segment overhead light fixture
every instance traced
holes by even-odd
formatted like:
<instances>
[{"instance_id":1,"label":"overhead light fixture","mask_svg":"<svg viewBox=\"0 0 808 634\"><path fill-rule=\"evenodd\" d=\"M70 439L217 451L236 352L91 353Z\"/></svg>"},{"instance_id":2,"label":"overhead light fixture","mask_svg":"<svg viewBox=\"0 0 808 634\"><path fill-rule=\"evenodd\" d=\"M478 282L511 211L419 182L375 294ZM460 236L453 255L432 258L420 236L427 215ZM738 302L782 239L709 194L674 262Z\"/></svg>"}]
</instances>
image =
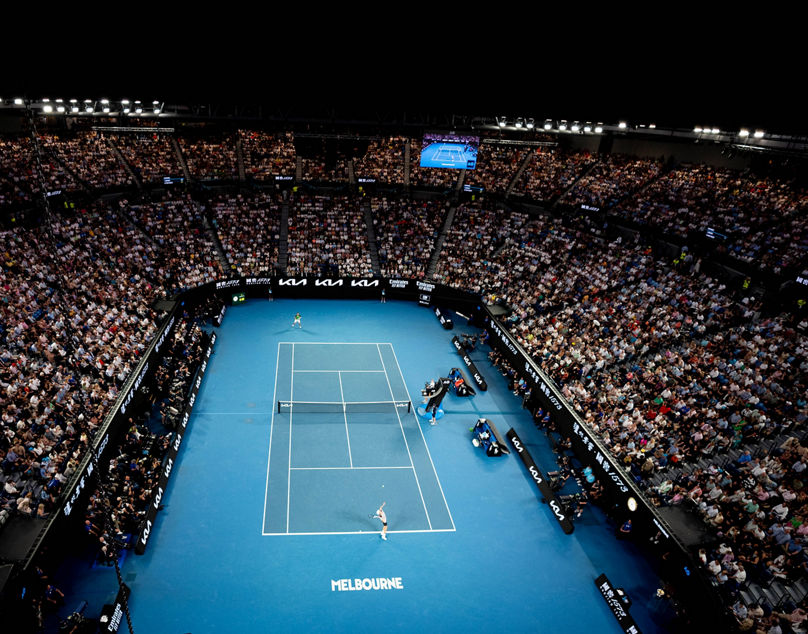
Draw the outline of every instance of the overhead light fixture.
<instances>
[{"instance_id":1,"label":"overhead light fixture","mask_svg":"<svg viewBox=\"0 0 808 634\"><path fill-rule=\"evenodd\" d=\"M561 131L566 131L567 127L566 121L564 120L559 123L558 128Z\"/></svg>"},{"instance_id":2,"label":"overhead light fixture","mask_svg":"<svg viewBox=\"0 0 808 634\"><path fill-rule=\"evenodd\" d=\"M124 107L123 110L124 113L127 114L130 112L130 108L128 107Z\"/></svg>"},{"instance_id":3,"label":"overhead light fixture","mask_svg":"<svg viewBox=\"0 0 808 634\"><path fill-rule=\"evenodd\" d=\"M551 130L552 128L552 123L550 120L546 120L543 127L544 127L545 130Z\"/></svg>"},{"instance_id":4,"label":"overhead light fixture","mask_svg":"<svg viewBox=\"0 0 808 634\"><path fill-rule=\"evenodd\" d=\"M143 108L139 107L135 109L137 114L141 114L142 113L142 109Z\"/></svg>"},{"instance_id":5,"label":"overhead light fixture","mask_svg":"<svg viewBox=\"0 0 808 634\"><path fill-rule=\"evenodd\" d=\"M749 130L745 129L741 129L739 132L739 136L744 138L749 136Z\"/></svg>"},{"instance_id":6,"label":"overhead light fixture","mask_svg":"<svg viewBox=\"0 0 808 634\"><path fill-rule=\"evenodd\" d=\"M533 129L535 126L535 122L534 118L530 118L527 120L526 127L529 129Z\"/></svg>"},{"instance_id":7,"label":"overhead light fixture","mask_svg":"<svg viewBox=\"0 0 808 634\"><path fill-rule=\"evenodd\" d=\"M620 121L618 125L619 128L622 129L626 129L627 127L627 123L624 121Z\"/></svg>"},{"instance_id":8,"label":"overhead light fixture","mask_svg":"<svg viewBox=\"0 0 808 634\"><path fill-rule=\"evenodd\" d=\"M48 113L52 113L53 111L53 106L52 106L49 104L43 106L43 112Z\"/></svg>"},{"instance_id":9,"label":"overhead light fixture","mask_svg":"<svg viewBox=\"0 0 808 634\"><path fill-rule=\"evenodd\" d=\"M504 127L507 125L507 121L506 117L502 117L498 118L498 123L499 127Z\"/></svg>"},{"instance_id":10,"label":"overhead light fixture","mask_svg":"<svg viewBox=\"0 0 808 634\"><path fill-rule=\"evenodd\" d=\"M759 139L764 137L765 133L763 130L756 130L754 133L754 138Z\"/></svg>"},{"instance_id":11,"label":"overhead light fixture","mask_svg":"<svg viewBox=\"0 0 808 634\"><path fill-rule=\"evenodd\" d=\"M656 127L657 126L653 123L652 123L647 126L651 129L655 129Z\"/></svg>"},{"instance_id":12,"label":"overhead light fixture","mask_svg":"<svg viewBox=\"0 0 808 634\"><path fill-rule=\"evenodd\" d=\"M73 105L72 107L71 105L71 112L73 113L77 113L79 112L79 108L77 105Z\"/></svg>"},{"instance_id":13,"label":"overhead light fixture","mask_svg":"<svg viewBox=\"0 0 808 634\"><path fill-rule=\"evenodd\" d=\"M703 131L701 127L695 127L693 131L693 132L697 134L701 134Z\"/></svg>"},{"instance_id":14,"label":"overhead light fixture","mask_svg":"<svg viewBox=\"0 0 808 634\"><path fill-rule=\"evenodd\" d=\"M61 105L57 106L57 111L60 113L64 113L65 111L65 107Z\"/></svg>"},{"instance_id":15,"label":"overhead light fixture","mask_svg":"<svg viewBox=\"0 0 808 634\"><path fill-rule=\"evenodd\" d=\"M107 99L103 99L102 98L101 103L105 105L109 103L109 100Z\"/></svg>"},{"instance_id":16,"label":"overhead light fixture","mask_svg":"<svg viewBox=\"0 0 808 634\"><path fill-rule=\"evenodd\" d=\"M50 101L50 99L48 98L43 98L42 101L44 103L49 103Z\"/></svg>"},{"instance_id":17,"label":"overhead light fixture","mask_svg":"<svg viewBox=\"0 0 808 634\"><path fill-rule=\"evenodd\" d=\"M63 103L63 99L59 99L61 98L55 100L57 104L58 103Z\"/></svg>"},{"instance_id":18,"label":"overhead light fixture","mask_svg":"<svg viewBox=\"0 0 808 634\"><path fill-rule=\"evenodd\" d=\"M595 131L598 135L599 134L603 133L603 129L602 125L599 125L595 127Z\"/></svg>"},{"instance_id":19,"label":"overhead light fixture","mask_svg":"<svg viewBox=\"0 0 808 634\"><path fill-rule=\"evenodd\" d=\"M104 114L105 113L109 113L110 112L110 108L109 106L105 106L103 109Z\"/></svg>"},{"instance_id":20,"label":"overhead light fixture","mask_svg":"<svg viewBox=\"0 0 808 634\"><path fill-rule=\"evenodd\" d=\"M591 125L587 125L585 126L584 127L584 132L587 133L591 133L592 129Z\"/></svg>"},{"instance_id":21,"label":"overhead light fixture","mask_svg":"<svg viewBox=\"0 0 808 634\"><path fill-rule=\"evenodd\" d=\"M576 122L571 126L571 130L574 132L578 132L580 129L580 125Z\"/></svg>"},{"instance_id":22,"label":"overhead light fixture","mask_svg":"<svg viewBox=\"0 0 808 634\"><path fill-rule=\"evenodd\" d=\"M77 103L77 99L70 99L70 103L73 104Z\"/></svg>"},{"instance_id":23,"label":"overhead light fixture","mask_svg":"<svg viewBox=\"0 0 808 634\"><path fill-rule=\"evenodd\" d=\"M88 113L88 114L93 112L93 107L91 106L86 106L85 108L85 112Z\"/></svg>"},{"instance_id":24,"label":"overhead light fixture","mask_svg":"<svg viewBox=\"0 0 808 634\"><path fill-rule=\"evenodd\" d=\"M515 127L518 128L522 128L523 126L524 120L522 117L518 117L515 122Z\"/></svg>"},{"instance_id":25,"label":"overhead light fixture","mask_svg":"<svg viewBox=\"0 0 808 634\"><path fill-rule=\"evenodd\" d=\"M720 133L720 129L716 128L712 128L711 131L711 133L715 135Z\"/></svg>"},{"instance_id":26,"label":"overhead light fixture","mask_svg":"<svg viewBox=\"0 0 808 634\"><path fill-rule=\"evenodd\" d=\"M15 98L14 100L14 104L17 105L23 105L23 99L21 98Z\"/></svg>"},{"instance_id":27,"label":"overhead light fixture","mask_svg":"<svg viewBox=\"0 0 808 634\"><path fill-rule=\"evenodd\" d=\"M130 103L128 99L124 99L120 102L124 105L128 105Z\"/></svg>"}]
</instances>

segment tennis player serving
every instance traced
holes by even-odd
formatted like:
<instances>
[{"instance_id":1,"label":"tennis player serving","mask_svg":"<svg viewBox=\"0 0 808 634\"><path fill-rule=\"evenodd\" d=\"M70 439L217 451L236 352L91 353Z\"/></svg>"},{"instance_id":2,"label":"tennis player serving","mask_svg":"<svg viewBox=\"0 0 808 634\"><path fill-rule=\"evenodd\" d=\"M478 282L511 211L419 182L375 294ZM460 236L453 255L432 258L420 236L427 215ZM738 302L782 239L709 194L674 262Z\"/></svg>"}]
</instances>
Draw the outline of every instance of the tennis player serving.
<instances>
[{"instance_id":1,"label":"tennis player serving","mask_svg":"<svg viewBox=\"0 0 808 634\"><path fill-rule=\"evenodd\" d=\"M386 514L383 509L387 502L383 502L381 506L377 509L376 513L373 517L381 520L383 526L381 534L381 539L386 541L386 534L388 529L388 525L387 521Z\"/></svg>"},{"instance_id":2,"label":"tennis player serving","mask_svg":"<svg viewBox=\"0 0 808 634\"><path fill-rule=\"evenodd\" d=\"M294 321L292 325L292 329L296 325L298 325L302 330L302 325L301 318L302 320L301 313L297 312L294 317Z\"/></svg>"}]
</instances>

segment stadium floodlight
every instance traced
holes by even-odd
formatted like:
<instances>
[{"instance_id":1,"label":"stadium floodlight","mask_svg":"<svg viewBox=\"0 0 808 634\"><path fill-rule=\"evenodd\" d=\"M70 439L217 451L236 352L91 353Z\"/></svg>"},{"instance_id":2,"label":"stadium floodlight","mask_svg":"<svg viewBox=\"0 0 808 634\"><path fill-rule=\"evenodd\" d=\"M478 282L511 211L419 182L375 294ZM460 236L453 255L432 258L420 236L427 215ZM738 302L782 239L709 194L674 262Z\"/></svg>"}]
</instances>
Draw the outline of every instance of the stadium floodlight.
<instances>
[{"instance_id":1,"label":"stadium floodlight","mask_svg":"<svg viewBox=\"0 0 808 634\"><path fill-rule=\"evenodd\" d=\"M652 123L647 126L651 129L655 129L656 127L657 126L653 123Z\"/></svg>"},{"instance_id":2,"label":"stadium floodlight","mask_svg":"<svg viewBox=\"0 0 808 634\"><path fill-rule=\"evenodd\" d=\"M748 137L749 134L749 130L745 129L741 129L739 132L739 136L742 137Z\"/></svg>"},{"instance_id":3,"label":"stadium floodlight","mask_svg":"<svg viewBox=\"0 0 808 634\"><path fill-rule=\"evenodd\" d=\"M43 106L43 112L48 113L52 113L53 111L53 106L49 105L51 104L47 104Z\"/></svg>"},{"instance_id":4,"label":"stadium floodlight","mask_svg":"<svg viewBox=\"0 0 808 634\"><path fill-rule=\"evenodd\" d=\"M621 129L626 129L627 127L627 122L623 121L621 121L618 123L618 127Z\"/></svg>"},{"instance_id":5,"label":"stadium floodlight","mask_svg":"<svg viewBox=\"0 0 808 634\"><path fill-rule=\"evenodd\" d=\"M73 105L72 107L71 105L71 112L73 113L77 113L79 112L79 108L77 105Z\"/></svg>"},{"instance_id":6,"label":"stadium floodlight","mask_svg":"<svg viewBox=\"0 0 808 634\"><path fill-rule=\"evenodd\" d=\"M507 118L505 117L498 117L497 119L499 127L505 127L507 124Z\"/></svg>"},{"instance_id":7,"label":"stadium floodlight","mask_svg":"<svg viewBox=\"0 0 808 634\"><path fill-rule=\"evenodd\" d=\"M101 102L101 104L105 105L109 103L109 100L107 99L102 99Z\"/></svg>"},{"instance_id":8,"label":"stadium floodlight","mask_svg":"<svg viewBox=\"0 0 808 634\"><path fill-rule=\"evenodd\" d=\"M526 123L526 127L529 129L533 129L535 126L535 122L534 118L529 118Z\"/></svg>"},{"instance_id":9,"label":"stadium floodlight","mask_svg":"<svg viewBox=\"0 0 808 634\"><path fill-rule=\"evenodd\" d=\"M563 122L559 124L558 129L561 131L566 131L567 127L566 123Z\"/></svg>"},{"instance_id":10,"label":"stadium floodlight","mask_svg":"<svg viewBox=\"0 0 808 634\"><path fill-rule=\"evenodd\" d=\"M85 104L89 104L93 102L92 101L91 99L85 99L84 102Z\"/></svg>"},{"instance_id":11,"label":"stadium floodlight","mask_svg":"<svg viewBox=\"0 0 808 634\"><path fill-rule=\"evenodd\" d=\"M23 105L23 99L21 98L15 98L14 100L14 104L17 105Z\"/></svg>"},{"instance_id":12,"label":"stadium floodlight","mask_svg":"<svg viewBox=\"0 0 808 634\"><path fill-rule=\"evenodd\" d=\"M545 121L544 126L543 126L545 130L551 130L552 128L552 123L549 119Z\"/></svg>"},{"instance_id":13,"label":"stadium floodlight","mask_svg":"<svg viewBox=\"0 0 808 634\"><path fill-rule=\"evenodd\" d=\"M123 109L123 113L127 114L130 113L130 108L127 106L126 105Z\"/></svg>"},{"instance_id":14,"label":"stadium floodlight","mask_svg":"<svg viewBox=\"0 0 808 634\"><path fill-rule=\"evenodd\" d=\"M48 98L42 98L42 102L45 103L49 103L50 101L50 99Z\"/></svg>"},{"instance_id":15,"label":"stadium floodlight","mask_svg":"<svg viewBox=\"0 0 808 634\"><path fill-rule=\"evenodd\" d=\"M159 105L159 101L155 100L152 102L153 106L155 106Z\"/></svg>"},{"instance_id":16,"label":"stadium floodlight","mask_svg":"<svg viewBox=\"0 0 808 634\"><path fill-rule=\"evenodd\" d=\"M55 101L60 104L63 103L64 100L60 98L57 98Z\"/></svg>"},{"instance_id":17,"label":"stadium floodlight","mask_svg":"<svg viewBox=\"0 0 808 634\"><path fill-rule=\"evenodd\" d=\"M127 99L124 99L120 101L123 105L127 105L131 102Z\"/></svg>"},{"instance_id":18,"label":"stadium floodlight","mask_svg":"<svg viewBox=\"0 0 808 634\"><path fill-rule=\"evenodd\" d=\"M70 99L70 103L72 104L76 104L77 103L77 99Z\"/></svg>"},{"instance_id":19,"label":"stadium floodlight","mask_svg":"<svg viewBox=\"0 0 808 634\"><path fill-rule=\"evenodd\" d=\"M524 124L524 119L521 117L517 117L515 123L515 127L518 128L522 128Z\"/></svg>"},{"instance_id":20,"label":"stadium floodlight","mask_svg":"<svg viewBox=\"0 0 808 634\"><path fill-rule=\"evenodd\" d=\"M65 108L63 105L59 105L58 107L57 105L57 110L59 113L63 113L65 112Z\"/></svg>"},{"instance_id":21,"label":"stadium floodlight","mask_svg":"<svg viewBox=\"0 0 808 634\"><path fill-rule=\"evenodd\" d=\"M580 131L580 125L576 122L571 126L571 130L574 132L576 132Z\"/></svg>"},{"instance_id":22,"label":"stadium floodlight","mask_svg":"<svg viewBox=\"0 0 808 634\"><path fill-rule=\"evenodd\" d=\"M105 106L103 109L104 114L105 113L109 113L110 112L110 108L109 106Z\"/></svg>"},{"instance_id":23,"label":"stadium floodlight","mask_svg":"<svg viewBox=\"0 0 808 634\"><path fill-rule=\"evenodd\" d=\"M142 114L142 109L141 107L137 107L136 109L136 113L138 114Z\"/></svg>"},{"instance_id":24,"label":"stadium floodlight","mask_svg":"<svg viewBox=\"0 0 808 634\"><path fill-rule=\"evenodd\" d=\"M587 133L591 133L592 129L591 125L585 125L584 128L584 132Z\"/></svg>"},{"instance_id":25,"label":"stadium floodlight","mask_svg":"<svg viewBox=\"0 0 808 634\"><path fill-rule=\"evenodd\" d=\"M85 107L85 112L88 113L88 114L93 112L93 107L90 105L89 105Z\"/></svg>"},{"instance_id":26,"label":"stadium floodlight","mask_svg":"<svg viewBox=\"0 0 808 634\"><path fill-rule=\"evenodd\" d=\"M754 133L754 138L759 139L764 137L765 133L763 130L756 130Z\"/></svg>"},{"instance_id":27,"label":"stadium floodlight","mask_svg":"<svg viewBox=\"0 0 808 634\"><path fill-rule=\"evenodd\" d=\"M695 127L693 131L693 132L697 134L701 134L703 131L701 127Z\"/></svg>"},{"instance_id":28,"label":"stadium floodlight","mask_svg":"<svg viewBox=\"0 0 808 634\"><path fill-rule=\"evenodd\" d=\"M595 132L598 134L604 133L603 132L603 128L602 124L598 124L595 128Z\"/></svg>"}]
</instances>

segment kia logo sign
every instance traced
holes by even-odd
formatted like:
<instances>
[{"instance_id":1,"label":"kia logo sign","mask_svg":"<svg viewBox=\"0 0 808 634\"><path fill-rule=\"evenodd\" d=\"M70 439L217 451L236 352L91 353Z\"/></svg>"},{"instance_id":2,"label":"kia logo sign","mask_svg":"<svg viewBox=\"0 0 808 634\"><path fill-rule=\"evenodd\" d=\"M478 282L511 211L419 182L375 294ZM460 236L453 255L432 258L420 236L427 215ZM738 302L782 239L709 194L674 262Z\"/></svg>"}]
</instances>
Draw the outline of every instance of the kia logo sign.
<instances>
[{"instance_id":1,"label":"kia logo sign","mask_svg":"<svg viewBox=\"0 0 808 634\"><path fill-rule=\"evenodd\" d=\"M549 504L555 515L559 521L563 521L565 519L565 515L562 512L556 500L551 500Z\"/></svg>"}]
</instances>

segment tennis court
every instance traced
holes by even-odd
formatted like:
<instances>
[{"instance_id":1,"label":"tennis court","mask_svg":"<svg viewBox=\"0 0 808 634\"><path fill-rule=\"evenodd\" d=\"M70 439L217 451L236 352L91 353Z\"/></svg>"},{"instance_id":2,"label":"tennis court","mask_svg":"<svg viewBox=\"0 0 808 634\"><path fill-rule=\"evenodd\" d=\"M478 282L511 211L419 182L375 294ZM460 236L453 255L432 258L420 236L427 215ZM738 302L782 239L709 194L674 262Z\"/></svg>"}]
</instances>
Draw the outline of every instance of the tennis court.
<instances>
[{"instance_id":1,"label":"tennis court","mask_svg":"<svg viewBox=\"0 0 808 634\"><path fill-rule=\"evenodd\" d=\"M455 531L454 525L391 343L278 343L273 403L277 403L271 421L263 527L263 535L316 534L358 534L378 530L379 522L368 516L384 501L397 508L396 523L389 532Z\"/></svg>"}]
</instances>

